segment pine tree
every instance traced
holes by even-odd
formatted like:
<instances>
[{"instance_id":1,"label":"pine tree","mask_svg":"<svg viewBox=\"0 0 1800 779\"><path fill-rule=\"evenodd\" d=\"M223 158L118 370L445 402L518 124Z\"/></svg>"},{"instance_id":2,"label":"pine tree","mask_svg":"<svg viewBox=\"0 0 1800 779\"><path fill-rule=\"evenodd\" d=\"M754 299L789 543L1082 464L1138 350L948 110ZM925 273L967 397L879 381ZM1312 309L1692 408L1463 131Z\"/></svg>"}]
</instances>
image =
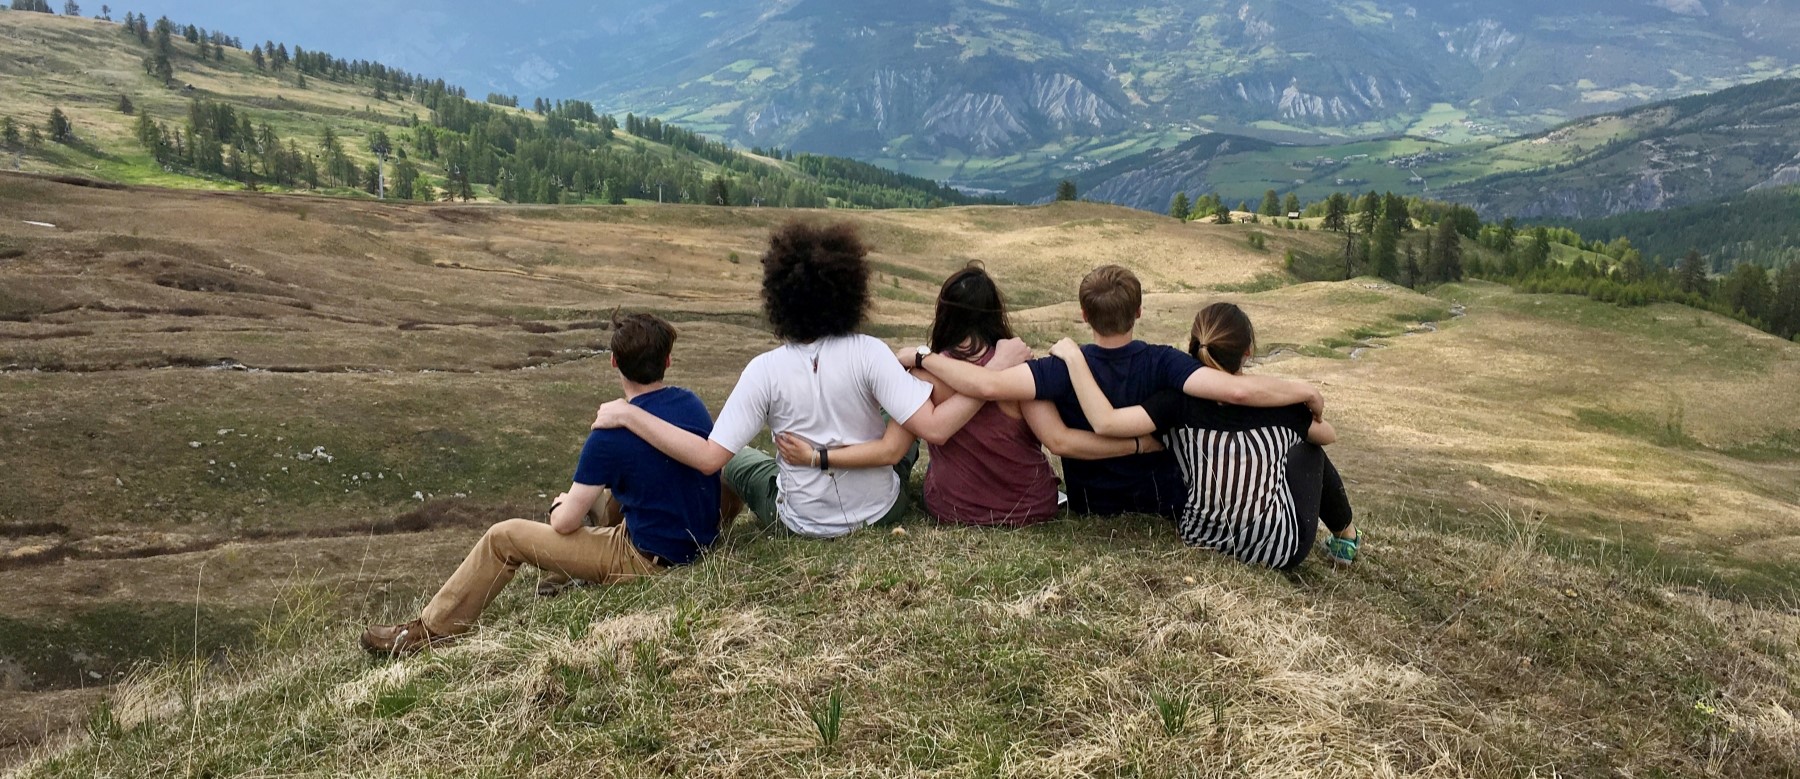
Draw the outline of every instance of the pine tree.
<instances>
[{"instance_id":1,"label":"pine tree","mask_svg":"<svg viewBox=\"0 0 1800 779\"><path fill-rule=\"evenodd\" d=\"M727 206L731 204L730 193L730 182L721 174L714 177L708 189L707 202L712 205Z\"/></svg>"},{"instance_id":2,"label":"pine tree","mask_svg":"<svg viewBox=\"0 0 1800 779\"><path fill-rule=\"evenodd\" d=\"M1754 321L1767 319L1772 295L1767 274L1763 266L1741 261L1724 281L1720 292L1724 301L1732 310L1742 312Z\"/></svg>"},{"instance_id":3,"label":"pine tree","mask_svg":"<svg viewBox=\"0 0 1800 779\"><path fill-rule=\"evenodd\" d=\"M1461 236L1452 220L1443 220L1438 225L1432 249L1435 254L1429 259L1426 271L1427 280L1432 283L1442 283L1459 281L1463 278L1462 255L1460 244Z\"/></svg>"},{"instance_id":4,"label":"pine tree","mask_svg":"<svg viewBox=\"0 0 1800 779\"><path fill-rule=\"evenodd\" d=\"M81 13L79 5L75 0L66 0L63 7L63 15L73 17L80 16Z\"/></svg>"},{"instance_id":5,"label":"pine tree","mask_svg":"<svg viewBox=\"0 0 1800 779\"><path fill-rule=\"evenodd\" d=\"M1076 184L1072 180L1064 179L1058 183L1055 198L1056 201L1073 201L1077 199L1077 189Z\"/></svg>"},{"instance_id":6,"label":"pine tree","mask_svg":"<svg viewBox=\"0 0 1800 779\"><path fill-rule=\"evenodd\" d=\"M1404 262L1402 270L1402 283L1409 288L1416 288L1420 285L1422 272L1419 263L1418 253L1413 242L1409 240L1404 246Z\"/></svg>"},{"instance_id":7,"label":"pine tree","mask_svg":"<svg viewBox=\"0 0 1800 779\"><path fill-rule=\"evenodd\" d=\"M4 143L5 148L16 149L23 143L18 125L9 115L7 117L0 117L0 143Z\"/></svg>"},{"instance_id":8,"label":"pine tree","mask_svg":"<svg viewBox=\"0 0 1800 779\"><path fill-rule=\"evenodd\" d=\"M1230 209L1220 207L1213 214L1215 224L1225 225L1233 223Z\"/></svg>"},{"instance_id":9,"label":"pine tree","mask_svg":"<svg viewBox=\"0 0 1800 779\"><path fill-rule=\"evenodd\" d=\"M1791 259L1783 266L1776 280L1776 288L1769 318L1771 327L1774 333L1784 338L1793 339L1800 335L1800 259Z\"/></svg>"},{"instance_id":10,"label":"pine tree","mask_svg":"<svg viewBox=\"0 0 1800 779\"><path fill-rule=\"evenodd\" d=\"M1379 195L1371 191L1361 198L1358 207L1358 216L1356 222L1356 231L1364 235L1372 235L1381 216L1381 201Z\"/></svg>"},{"instance_id":11,"label":"pine tree","mask_svg":"<svg viewBox=\"0 0 1800 779\"><path fill-rule=\"evenodd\" d=\"M1683 258L1675 273L1677 286L1684 292L1693 293L1702 293L1707 291L1709 287L1706 268L1704 259L1697 250L1690 250Z\"/></svg>"},{"instance_id":12,"label":"pine tree","mask_svg":"<svg viewBox=\"0 0 1800 779\"><path fill-rule=\"evenodd\" d=\"M1510 252L1516 242L1517 233L1515 219L1511 217L1506 217L1503 222L1497 236L1494 248L1503 253Z\"/></svg>"},{"instance_id":13,"label":"pine tree","mask_svg":"<svg viewBox=\"0 0 1800 779\"><path fill-rule=\"evenodd\" d=\"M121 113L127 115L132 115L135 111L135 106L127 95L122 94L119 99L117 106L117 110Z\"/></svg>"},{"instance_id":14,"label":"pine tree","mask_svg":"<svg viewBox=\"0 0 1800 779\"><path fill-rule=\"evenodd\" d=\"M1186 192L1178 192L1172 200L1169 210L1169 215L1174 218L1184 221L1188 219L1190 212L1190 208L1189 199Z\"/></svg>"},{"instance_id":15,"label":"pine tree","mask_svg":"<svg viewBox=\"0 0 1800 779\"><path fill-rule=\"evenodd\" d=\"M68 143L74 140L72 124L65 114L58 107L54 107L46 124L50 139L59 143Z\"/></svg>"},{"instance_id":16,"label":"pine tree","mask_svg":"<svg viewBox=\"0 0 1800 779\"><path fill-rule=\"evenodd\" d=\"M1265 216L1278 216L1281 214L1279 196L1275 189L1268 189L1265 192L1258 214Z\"/></svg>"},{"instance_id":17,"label":"pine tree","mask_svg":"<svg viewBox=\"0 0 1800 779\"><path fill-rule=\"evenodd\" d=\"M1376 275L1391 282L1397 282L1401 279L1399 259L1397 254L1399 230L1393 223L1383 220L1377 227L1372 241L1371 256L1371 264Z\"/></svg>"},{"instance_id":18,"label":"pine tree","mask_svg":"<svg viewBox=\"0 0 1800 779\"><path fill-rule=\"evenodd\" d=\"M257 45L252 49L250 57L253 64L259 71L265 70L267 63L261 46Z\"/></svg>"},{"instance_id":19,"label":"pine tree","mask_svg":"<svg viewBox=\"0 0 1800 779\"><path fill-rule=\"evenodd\" d=\"M1290 192L1286 197L1283 209L1286 215L1296 215L1302 212L1301 205L1297 194Z\"/></svg>"}]
</instances>

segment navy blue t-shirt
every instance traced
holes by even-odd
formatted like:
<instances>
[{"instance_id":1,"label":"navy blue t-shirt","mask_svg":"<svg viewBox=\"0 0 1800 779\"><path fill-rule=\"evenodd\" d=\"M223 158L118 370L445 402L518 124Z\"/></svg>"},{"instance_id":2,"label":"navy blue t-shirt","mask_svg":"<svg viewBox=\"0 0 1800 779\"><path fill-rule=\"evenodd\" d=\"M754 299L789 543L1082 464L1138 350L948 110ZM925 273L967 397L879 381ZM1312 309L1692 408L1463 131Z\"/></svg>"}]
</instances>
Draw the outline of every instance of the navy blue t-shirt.
<instances>
[{"instance_id":1,"label":"navy blue t-shirt","mask_svg":"<svg viewBox=\"0 0 1800 779\"><path fill-rule=\"evenodd\" d=\"M1147 513L1176 518L1187 495L1174 456L1166 451L1098 460L1063 459L1064 475L1072 511L1101 515ZM1178 391L1201 364L1191 356L1168 346L1135 341L1112 350L1091 344L1081 347L1098 385L1116 409L1143 404L1160 391L1170 389ZM1037 399L1053 401L1064 423L1072 429L1092 431L1093 427L1081 409L1065 363L1058 357L1044 357L1028 362L1035 380Z\"/></svg>"},{"instance_id":2,"label":"navy blue t-shirt","mask_svg":"<svg viewBox=\"0 0 1800 779\"><path fill-rule=\"evenodd\" d=\"M573 481L584 485L608 487L622 507L626 529L634 547L677 565L693 562L718 536L721 485L718 475L706 475L667 456L626 429L592 430L582 451ZM677 387L666 387L632 398L631 403L676 426L706 439L711 434L712 420L702 401L691 391Z\"/></svg>"}]
</instances>

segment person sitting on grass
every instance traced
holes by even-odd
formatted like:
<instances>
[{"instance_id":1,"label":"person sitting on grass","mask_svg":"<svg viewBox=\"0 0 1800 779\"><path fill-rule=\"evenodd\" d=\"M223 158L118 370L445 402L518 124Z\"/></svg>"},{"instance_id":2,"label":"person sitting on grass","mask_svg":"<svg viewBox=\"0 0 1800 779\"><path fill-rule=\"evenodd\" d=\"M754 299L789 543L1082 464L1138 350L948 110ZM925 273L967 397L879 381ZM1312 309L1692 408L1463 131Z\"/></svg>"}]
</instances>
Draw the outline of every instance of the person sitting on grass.
<instances>
[{"instance_id":1,"label":"person sitting on grass","mask_svg":"<svg viewBox=\"0 0 1800 779\"><path fill-rule=\"evenodd\" d=\"M569 489L552 502L547 523L523 519L509 519L491 527L416 619L401 625L371 625L360 638L363 646L374 654L405 655L443 642L471 629L482 612L513 577L520 564L529 563L553 577L603 583L629 581L695 562L717 537L722 519L735 516L742 507L733 494L722 494L720 479L669 458L625 430L597 430L589 433ZM611 340L612 366L618 370L623 403L693 435L707 435L713 424L705 406L692 391L662 383L678 333L669 323L647 313L614 318ZM594 528L585 524L591 511L616 519Z\"/></svg>"},{"instance_id":2,"label":"person sitting on grass","mask_svg":"<svg viewBox=\"0 0 1800 779\"><path fill-rule=\"evenodd\" d=\"M1357 558L1362 536L1352 525L1352 513L1341 477L1321 448L1336 441L1335 430L1300 404L1277 408L1256 408L1225 404L1164 389L1142 404L1115 409L1094 376L1080 348L1066 338L1053 347L1052 355L1065 362L1084 412L1098 433L1118 437L1156 432L1178 463L1186 486L1186 499L1179 522L1180 535L1188 545L1213 549L1252 564L1288 570L1296 569L1311 551L1321 520L1332 533L1324 547L1333 563L1350 564ZM1215 371L1237 376L1254 352L1255 336L1249 317L1235 304L1215 302L1195 315L1188 353Z\"/></svg>"},{"instance_id":3,"label":"person sitting on grass","mask_svg":"<svg viewBox=\"0 0 1800 779\"><path fill-rule=\"evenodd\" d=\"M1142 286L1130 269L1108 264L1089 273L1078 287L1081 314L1094 333L1094 343L1081 348L1092 371L1111 403L1125 406L1142 404L1159 391L1171 390L1239 405L1275 408L1302 402L1321 414L1323 397L1309 384L1264 377L1239 376L1205 368L1200 361L1171 347L1134 340L1133 330L1142 313ZM1093 460L1064 459L1064 475L1071 511L1095 515L1154 514L1173 519L1180 513L1185 493L1175 459L1169 452L1145 450L1139 445L1122 456ZM928 346L895 353L904 364L927 370L961 394L992 401L1052 400L1063 422L1073 430L1094 431L1073 390L1067 365L1052 356L1033 360L1022 366L996 371L932 352Z\"/></svg>"},{"instance_id":4,"label":"person sitting on grass","mask_svg":"<svg viewBox=\"0 0 1800 779\"><path fill-rule=\"evenodd\" d=\"M1060 512L1056 475L1044 451L1044 444L1064 458L1095 459L1133 454L1137 451L1160 451L1161 446L1152 435L1140 441L1113 439L1067 428L1051 403L1040 401L987 403L944 443L931 445L928 469L924 480L922 509L935 520L949 524L1021 526L1049 520ZM975 365L995 366L1000 344L1014 338L1003 296L993 278L979 265L971 264L948 277L941 287L930 332L930 350ZM775 438L784 461L797 465L811 465L819 456L814 445L784 432ZM944 402L957 394L941 381L934 381L933 401ZM841 460L857 456L857 447L830 450L830 458ZM921 378L932 379L929 372L920 371Z\"/></svg>"},{"instance_id":5,"label":"person sitting on grass","mask_svg":"<svg viewBox=\"0 0 1800 779\"><path fill-rule=\"evenodd\" d=\"M888 346L876 338L857 333L871 305L867 251L852 226L841 224L822 227L796 222L774 231L763 259L763 312L782 344L750 361L724 405L710 436L684 429L632 405L613 400L598 409L596 428L624 428L701 473L724 472L724 479L759 519L807 537L834 538L878 522L892 521L908 509L903 484L917 456L915 436L940 445L980 409L981 401L959 396L934 404L931 385L909 375L895 363ZM747 445L765 428L810 442L816 455L803 465L780 461ZM831 449L872 442L881 444L838 453Z\"/></svg>"}]
</instances>

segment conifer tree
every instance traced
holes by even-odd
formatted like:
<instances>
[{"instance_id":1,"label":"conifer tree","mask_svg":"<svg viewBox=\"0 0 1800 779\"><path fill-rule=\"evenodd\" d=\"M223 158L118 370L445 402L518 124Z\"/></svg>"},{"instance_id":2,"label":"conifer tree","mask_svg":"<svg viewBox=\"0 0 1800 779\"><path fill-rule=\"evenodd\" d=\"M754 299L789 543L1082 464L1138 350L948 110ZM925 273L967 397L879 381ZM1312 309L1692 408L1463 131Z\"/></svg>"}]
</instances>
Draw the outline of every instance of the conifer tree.
<instances>
[{"instance_id":1,"label":"conifer tree","mask_svg":"<svg viewBox=\"0 0 1800 779\"><path fill-rule=\"evenodd\" d=\"M1399 230L1391 221L1383 220L1377 227L1371 243L1371 265L1377 276L1392 282L1398 282L1401 277L1397 249Z\"/></svg>"},{"instance_id":2,"label":"conifer tree","mask_svg":"<svg viewBox=\"0 0 1800 779\"><path fill-rule=\"evenodd\" d=\"M259 71L265 70L267 65L261 45L257 45L252 49L250 57L253 64Z\"/></svg>"},{"instance_id":3,"label":"conifer tree","mask_svg":"<svg viewBox=\"0 0 1800 779\"><path fill-rule=\"evenodd\" d=\"M4 143L5 148L16 149L22 144L22 137L18 125L11 117L0 117L0 143Z\"/></svg>"},{"instance_id":4,"label":"conifer tree","mask_svg":"<svg viewBox=\"0 0 1800 779\"><path fill-rule=\"evenodd\" d=\"M52 111L46 124L50 139L59 143L70 143L74 138L72 124L65 114L57 107L53 107Z\"/></svg>"},{"instance_id":5,"label":"conifer tree","mask_svg":"<svg viewBox=\"0 0 1800 779\"><path fill-rule=\"evenodd\" d=\"M1302 210L1300 202L1296 193L1290 192L1286 197L1283 209L1285 214L1299 214Z\"/></svg>"},{"instance_id":6,"label":"conifer tree","mask_svg":"<svg viewBox=\"0 0 1800 779\"><path fill-rule=\"evenodd\" d=\"M1075 182L1069 179L1065 179L1059 182L1056 192L1055 200L1060 201L1073 201L1077 199L1077 188Z\"/></svg>"},{"instance_id":7,"label":"conifer tree","mask_svg":"<svg viewBox=\"0 0 1800 779\"><path fill-rule=\"evenodd\" d=\"M1174 218L1184 221L1188 219L1190 212L1190 206L1188 197L1186 192L1178 192L1173 198L1169 210L1169 215Z\"/></svg>"},{"instance_id":8,"label":"conifer tree","mask_svg":"<svg viewBox=\"0 0 1800 779\"><path fill-rule=\"evenodd\" d=\"M1214 211L1213 220L1215 224L1225 225L1234 223L1230 209L1221 207Z\"/></svg>"},{"instance_id":9,"label":"conifer tree","mask_svg":"<svg viewBox=\"0 0 1800 779\"><path fill-rule=\"evenodd\" d=\"M121 94L116 107L119 112L126 115L132 115L135 111L135 106L127 95Z\"/></svg>"},{"instance_id":10,"label":"conifer tree","mask_svg":"<svg viewBox=\"0 0 1800 779\"><path fill-rule=\"evenodd\" d=\"M76 0L66 0L63 6L63 13L65 16L76 17L81 15L80 7Z\"/></svg>"},{"instance_id":11,"label":"conifer tree","mask_svg":"<svg viewBox=\"0 0 1800 779\"><path fill-rule=\"evenodd\" d=\"M1709 287L1704 259L1697 250L1691 249L1683 258L1675 273L1677 286L1684 292L1693 293L1702 293Z\"/></svg>"},{"instance_id":12,"label":"conifer tree","mask_svg":"<svg viewBox=\"0 0 1800 779\"><path fill-rule=\"evenodd\" d=\"M1772 292L1769 287L1769 280L1765 269L1754 263L1740 262L1725 279L1720 291L1725 303L1733 310L1741 312L1752 320L1763 320L1767 318Z\"/></svg>"},{"instance_id":13,"label":"conifer tree","mask_svg":"<svg viewBox=\"0 0 1800 779\"><path fill-rule=\"evenodd\" d=\"M722 173L714 177L708 189L708 198L707 202L713 205L724 206L730 205L730 184Z\"/></svg>"},{"instance_id":14,"label":"conifer tree","mask_svg":"<svg viewBox=\"0 0 1800 779\"><path fill-rule=\"evenodd\" d=\"M1279 197L1277 192L1273 189L1266 190L1258 214L1265 216L1278 216L1281 214Z\"/></svg>"}]
</instances>

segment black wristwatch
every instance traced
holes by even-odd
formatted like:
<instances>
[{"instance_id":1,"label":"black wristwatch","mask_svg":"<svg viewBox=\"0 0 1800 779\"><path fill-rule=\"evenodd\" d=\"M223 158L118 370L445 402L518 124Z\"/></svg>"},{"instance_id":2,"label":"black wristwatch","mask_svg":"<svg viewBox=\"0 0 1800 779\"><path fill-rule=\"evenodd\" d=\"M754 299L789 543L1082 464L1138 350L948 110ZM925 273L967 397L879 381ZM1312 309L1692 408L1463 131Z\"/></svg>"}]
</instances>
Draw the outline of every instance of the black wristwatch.
<instances>
[{"instance_id":1,"label":"black wristwatch","mask_svg":"<svg viewBox=\"0 0 1800 779\"><path fill-rule=\"evenodd\" d=\"M930 355L933 351L927 346L922 345L917 348L913 365L913 369L917 370L922 367L922 361L924 357Z\"/></svg>"}]
</instances>

